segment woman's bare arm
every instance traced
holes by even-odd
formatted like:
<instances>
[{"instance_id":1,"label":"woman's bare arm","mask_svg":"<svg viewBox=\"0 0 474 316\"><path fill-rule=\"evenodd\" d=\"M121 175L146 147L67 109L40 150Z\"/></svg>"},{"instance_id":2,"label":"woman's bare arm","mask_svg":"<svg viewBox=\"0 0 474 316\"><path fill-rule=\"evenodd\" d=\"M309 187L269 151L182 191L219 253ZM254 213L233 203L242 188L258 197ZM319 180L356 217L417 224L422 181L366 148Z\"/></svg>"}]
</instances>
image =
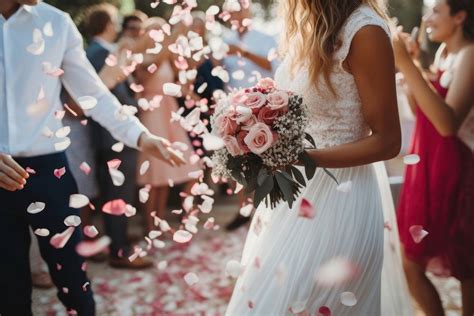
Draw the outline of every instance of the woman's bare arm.
<instances>
[{"instance_id":1,"label":"woman's bare arm","mask_svg":"<svg viewBox=\"0 0 474 316\"><path fill-rule=\"evenodd\" d=\"M378 26L366 26L359 31L354 38L346 61L355 80L362 104L362 108L365 119L372 131L371 135L355 142L324 149L311 150L309 153L319 167L341 168L367 164L395 157L400 152L401 142L401 135L397 105L395 82L395 73L393 52L388 35Z\"/></svg>"}]
</instances>

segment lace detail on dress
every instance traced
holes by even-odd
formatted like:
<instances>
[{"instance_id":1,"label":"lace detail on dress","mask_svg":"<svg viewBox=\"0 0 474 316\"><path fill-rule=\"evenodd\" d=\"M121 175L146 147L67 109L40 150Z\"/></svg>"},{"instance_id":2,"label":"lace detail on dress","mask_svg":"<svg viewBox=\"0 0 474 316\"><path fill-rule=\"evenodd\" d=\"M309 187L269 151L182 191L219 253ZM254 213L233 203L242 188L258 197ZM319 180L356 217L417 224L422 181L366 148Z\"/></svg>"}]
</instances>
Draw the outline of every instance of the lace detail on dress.
<instances>
[{"instance_id":1,"label":"lace detail on dress","mask_svg":"<svg viewBox=\"0 0 474 316\"><path fill-rule=\"evenodd\" d=\"M314 138L318 148L324 148L355 141L368 136L371 131L363 116L359 94L353 76L342 68L342 63L346 59L354 35L363 27L369 25L381 26L389 34L389 30L383 19L367 6L363 5L353 12L341 30L340 34L341 46L335 54L336 65L331 76L331 82L338 97L334 96L323 79L320 80L319 89L309 82L309 77L307 69L300 69L291 79L288 56L283 62L276 72L275 78L279 87L302 95L309 109L311 122L308 131Z\"/></svg>"}]
</instances>

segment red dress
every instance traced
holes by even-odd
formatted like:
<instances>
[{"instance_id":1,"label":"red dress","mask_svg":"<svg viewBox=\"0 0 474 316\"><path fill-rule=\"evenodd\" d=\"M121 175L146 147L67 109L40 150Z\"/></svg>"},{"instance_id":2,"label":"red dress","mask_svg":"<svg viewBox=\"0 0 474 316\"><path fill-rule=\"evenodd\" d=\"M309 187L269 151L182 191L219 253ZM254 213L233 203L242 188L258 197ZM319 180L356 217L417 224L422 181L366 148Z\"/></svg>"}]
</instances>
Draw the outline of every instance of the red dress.
<instances>
[{"instance_id":1,"label":"red dress","mask_svg":"<svg viewBox=\"0 0 474 316\"><path fill-rule=\"evenodd\" d=\"M437 131L421 110L417 108L416 119L416 126L413 137L410 153L419 155L421 161L417 164L407 166L397 214L400 236L407 258L425 267L432 272L441 276L453 276L461 280L474 277L474 157L472 151L456 136L443 137ZM415 225L420 225L429 233L421 242L415 243L409 229ZM440 95L445 99L448 90L440 85L440 78L443 72L439 72L437 79L433 84Z\"/></svg>"}]
</instances>

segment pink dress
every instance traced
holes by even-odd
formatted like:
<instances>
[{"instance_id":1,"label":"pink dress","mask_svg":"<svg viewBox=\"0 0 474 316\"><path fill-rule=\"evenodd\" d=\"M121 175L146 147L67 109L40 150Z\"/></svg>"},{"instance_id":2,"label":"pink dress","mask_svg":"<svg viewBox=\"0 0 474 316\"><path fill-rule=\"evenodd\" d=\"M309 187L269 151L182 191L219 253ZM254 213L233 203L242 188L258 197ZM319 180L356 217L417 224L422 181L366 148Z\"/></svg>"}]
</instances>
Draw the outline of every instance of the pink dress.
<instances>
[{"instance_id":1,"label":"pink dress","mask_svg":"<svg viewBox=\"0 0 474 316\"><path fill-rule=\"evenodd\" d=\"M163 186L168 186L170 180L175 184L183 183L191 180L189 173L200 169L199 165L190 165L189 160L192 153L192 147L187 132L180 126L179 122L171 122L171 113L178 111L178 104L176 98L164 95L163 90L163 84L170 82L174 82L174 77L173 70L168 61L161 65L159 69L143 83L144 89L140 96L150 101L156 96L163 96L159 107L146 111L142 111L139 116L142 123L148 128L150 132L158 136L168 139L171 143L178 142L184 143L188 146L188 150L184 152L186 161L187 159L188 163L180 167L173 167L168 164L146 154L140 153L138 159L138 170L137 181L138 185L143 186L148 184L154 187ZM147 160L151 163L149 169L142 175L139 174L141 164Z\"/></svg>"},{"instance_id":2,"label":"pink dress","mask_svg":"<svg viewBox=\"0 0 474 316\"><path fill-rule=\"evenodd\" d=\"M417 119L410 153L419 155L420 160L419 164L407 166L405 178L397 214L401 240L403 244L407 258L425 267L432 272L440 276L447 276L451 275L461 280L474 277L474 215L474 159L472 151L456 136L444 137L440 135L422 111L418 107L416 115ZM421 225L429 234L417 244L410 233L410 226ZM440 81L442 72L440 71L436 80L433 84L441 96L445 98L449 90L441 86Z\"/></svg>"}]
</instances>

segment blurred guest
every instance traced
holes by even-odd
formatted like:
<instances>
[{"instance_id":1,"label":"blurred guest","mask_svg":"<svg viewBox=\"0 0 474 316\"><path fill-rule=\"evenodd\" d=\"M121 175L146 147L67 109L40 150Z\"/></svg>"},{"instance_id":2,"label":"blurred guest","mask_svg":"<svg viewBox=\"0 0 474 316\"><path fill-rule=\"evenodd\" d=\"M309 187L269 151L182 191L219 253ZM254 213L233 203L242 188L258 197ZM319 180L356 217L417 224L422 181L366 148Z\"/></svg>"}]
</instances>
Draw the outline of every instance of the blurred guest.
<instances>
[{"instance_id":1,"label":"blurred guest","mask_svg":"<svg viewBox=\"0 0 474 316\"><path fill-rule=\"evenodd\" d=\"M273 78L277 65L276 61L269 61L268 56L271 50L276 48L277 44L273 37L253 28L251 24L252 14L249 1L242 1L240 7L235 7L236 2L232 2L232 5L227 8L230 12L231 16L230 21L232 29L225 37L225 41L229 46L228 56L224 60L224 65L230 76L230 80L228 84L228 88L245 88L256 84L258 77L269 77ZM243 71L243 76L235 75L235 71Z\"/></svg>"},{"instance_id":2,"label":"blurred guest","mask_svg":"<svg viewBox=\"0 0 474 316\"><path fill-rule=\"evenodd\" d=\"M122 24L122 30L120 36L121 38L125 37L135 39L139 38L143 33L144 29L143 28L143 23L149 18L144 12L137 10L131 14L123 17Z\"/></svg>"},{"instance_id":3,"label":"blurred guest","mask_svg":"<svg viewBox=\"0 0 474 316\"><path fill-rule=\"evenodd\" d=\"M201 114L201 120L207 124L208 129L211 111L211 107L214 101L213 96L215 91L224 89L224 83L219 77L211 75L214 67L218 66L218 62L210 56L208 57L202 57L197 61L192 58L187 59L189 69L195 69L197 72L196 78L192 82L188 82L185 86L186 92L183 97L178 99L179 105L185 108L183 115L184 116L191 112L197 102L203 110ZM207 46L206 16L204 12L198 11L192 12L193 20L190 30L200 36L203 40L203 46ZM190 134L194 149L202 152L200 153L205 155L205 151L201 144L201 139L196 135Z\"/></svg>"},{"instance_id":4,"label":"blurred guest","mask_svg":"<svg viewBox=\"0 0 474 316\"><path fill-rule=\"evenodd\" d=\"M415 50L406 49L413 44L408 34L400 33L394 38L394 46L396 65L403 75L416 116L416 124L410 153L420 160L414 161L407 168L398 211L398 220L401 240L404 247L404 266L411 292L425 313L430 316L444 315L442 304L436 289L425 274L427 270L442 276L452 275L461 281L463 312L465 316L474 314L474 240L472 232L474 228L474 158L473 154L474 130L473 110L474 96L474 2L470 0L437 0L431 11L425 18L430 40L442 43L437 55L434 67L436 71L428 82L409 54Z\"/></svg>"},{"instance_id":5,"label":"blurred guest","mask_svg":"<svg viewBox=\"0 0 474 316\"><path fill-rule=\"evenodd\" d=\"M274 38L255 29L251 25L252 13L250 7L250 1L241 1L237 2L228 2L224 4L224 9L230 11L231 16L230 21L233 30L226 36L225 40L229 47L228 56L224 58L224 64L226 69L229 73L230 80L228 84L228 89L245 88L255 85L258 81L260 77L273 77L275 71L277 66L276 61L269 61L268 56L271 50L276 48L277 44ZM231 231L236 229L249 222L251 217L245 217L238 214L225 228ZM247 198L242 190L239 194L239 203L241 207L247 202ZM243 75L238 74L243 71Z\"/></svg>"},{"instance_id":6,"label":"blurred guest","mask_svg":"<svg viewBox=\"0 0 474 316\"><path fill-rule=\"evenodd\" d=\"M151 185L148 199L145 206L147 216L146 225L148 231L155 229L151 214L154 210L159 218L164 219L166 214L166 209L169 193L169 185L187 183L185 190L187 193L193 183L189 173L200 170L199 166L190 164L189 159L192 153L192 148L187 133L178 122L171 122L172 112L177 112L178 106L176 98L164 94L163 87L164 83L174 83L175 75L172 67L171 54L168 50L164 50L158 55L147 55L144 62L137 71L143 90L140 94L140 98L146 99L149 104L149 108L141 112L139 116L144 125L152 132L167 139L172 143L179 143L186 148L183 152L188 163L178 168L173 168L145 154L139 154L138 167L149 161L149 169L143 174L138 173L138 184L142 186ZM160 30L165 23L163 19L155 17L149 19L146 23L146 32L153 30ZM150 71L149 66L153 64L158 65L156 70ZM183 32L179 30L174 30L173 38Z\"/></svg>"},{"instance_id":7,"label":"blurred guest","mask_svg":"<svg viewBox=\"0 0 474 316\"><path fill-rule=\"evenodd\" d=\"M125 146L122 150L113 151L112 147L116 142L110 133L98 124L91 121L92 133L96 148L96 155L97 171L100 194L100 209L107 202L118 199L123 199L126 203L134 205L136 185L135 179L137 158L137 152L133 149ZM114 43L118 33L118 21L119 17L117 8L108 4L102 4L91 7L86 18L86 29L92 40L86 51L87 57L97 72L101 72L106 64L106 60L110 54L115 54L118 60L122 54ZM104 214L105 232L111 239L110 254L109 262L111 266L121 268L143 268L151 266L152 262L148 258L140 257L132 262L128 261L128 255L132 250L128 240L127 229L127 219L124 215L119 216ZM118 82L106 85L122 104L134 106L138 105L127 82L124 75ZM114 159L120 159L120 170L124 175L126 180L122 186L115 186L112 181L107 163Z\"/></svg>"}]
</instances>

